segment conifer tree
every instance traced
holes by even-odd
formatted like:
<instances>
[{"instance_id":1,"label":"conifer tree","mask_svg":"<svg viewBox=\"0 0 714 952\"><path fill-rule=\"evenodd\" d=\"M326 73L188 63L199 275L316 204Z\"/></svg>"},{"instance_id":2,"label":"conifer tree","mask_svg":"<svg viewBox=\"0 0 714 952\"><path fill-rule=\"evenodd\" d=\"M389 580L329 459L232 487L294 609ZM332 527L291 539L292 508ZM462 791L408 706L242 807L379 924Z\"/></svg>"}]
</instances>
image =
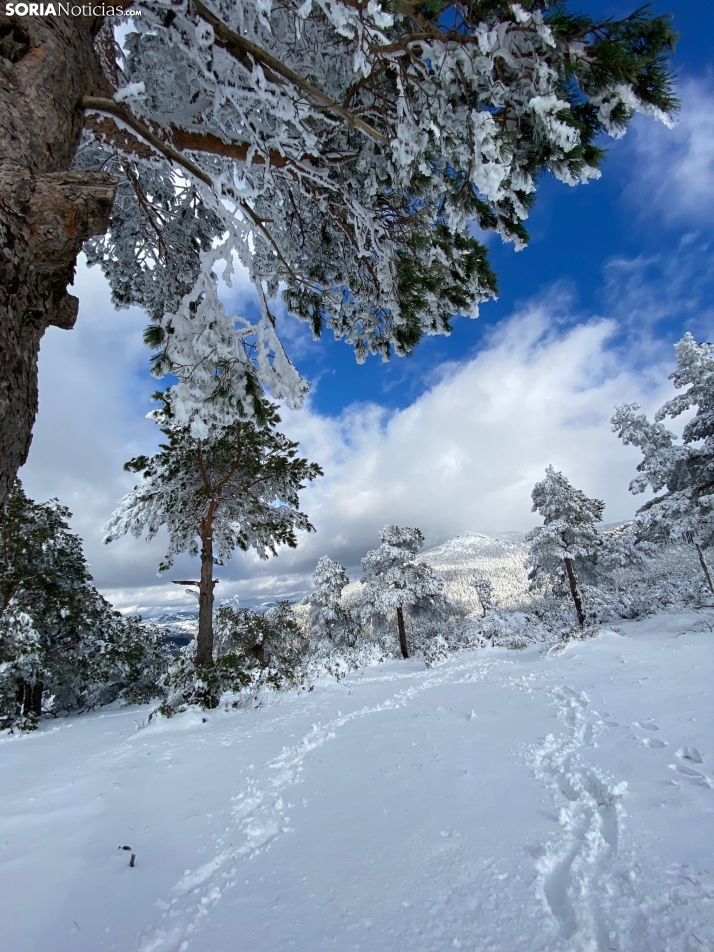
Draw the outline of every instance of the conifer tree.
<instances>
[{"instance_id":1,"label":"conifer tree","mask_svg":"<svg viewBox=\"0 0 714 952\"><path fill-rule=\"evenodd\" d=\"M215 655L217 659L233 656L243 656L258 662L261 668L271 666L285 672L291 670L305 650L306 641L288 601L280 601L263 613L241 608L237 596L222 603L215 614Z\"/></svg>"},{"instance_id":2,"label":"conifer tree","mask_svg":"<svg viewBox=\"0 0 714 952\"><path fill-rule=\"evenodd\" d=\"M475 576L470 583L472 587L476 590L477 596L481 605L483 618L489 610L493 608L493 588L490 580L481 576Z\"/></svg>"},{"instance_id":3,"label":"conifer tree","mask_svg":"<svg viewBox=\"0 0 714 952\"><path fill-rule=\"evenodd\" d=\"M404 616L405 608L418 612L435 607L442 594L442 583L433 569L414 557L424 544L424 536L418 528L389 525L380 532L381 545L368 553L361 561L363 589L360 597L362 613L386 616L396 613L401 653L405 660L409 657Z\"/></svg>"},{"instance_id":4,"label":"conifer tree","mask_svg":"<svg viewBox=\"0 0 714 952\"><path fill-rule=\"evenodd\" d=\"M228 426L213 426L201 439L193 435L190 424L177 424L167 401L153 416L167 440L155 455L132 458L124 468L142 475L142 480L121 502L107 524L105 542L111 542L127 532L152 540L163 525L168 529L169 547L158 568L161 574L170 568L176 555L184 552L193 557L200 556L200 580L178 583L196 585L199 593L199 618L196 665L210 665L213 660L213 640L214 566L230 559L235 549L254 550L262 559L277 554L278 545L297 546L296 530L314 531L306 515L299 510L299 491L322 472L319 466L297 456L298 445L276 430L280 419L274 405L263 405L263 425L238 421Z\"/></svg>"},{"instance_id":5,"label":"conifer tree","mask_svg":"<svg viewBox=\"0 0 714 952\"><path fill-rule=\"evenodd\" d=\"M637 468L640 475L630 482L630 491L634 494L643 493L649 486L657 495L637 511L634 528L644 538L655 543L671 541L689 543L695 546L708 587L714 593L714 582L702 548L714 543L714 344L697 343L689 332L675 346L677 367L670 376L676 388L685 390L659 408L652 424L635 404L618 406L611 421L613 429L626 445L638 446L643 457ZM667 418L674 419L693 408L696 413L683 429L681 441L661 422Z\"/></svg>"},{"instance_id":6,"label":"conifer tree","mask_svg":"<svg viewBox=\"0 0 714 952\"><path fill-rule=\"evenodd\" d=\"M310 632L318 638L324 638L337 642L343 639L349 643L353 640L355 627L352 617L341 604L341 593L349 582L345 569L341 564L325 556L318 561L314 573L315 590L309 595L309 618Z\"/></svg>"},{"instance_id":7,"label":"conifer tree","mask_svg":"<svg viewBox=\"0 0 714 952\"><path fill-rule=\"evenodd\" d=\"M165 663L163 631L156 626L143 626L138 618L125 618L113 609L93 586L79 538L67 526L71 513L56 500L37 504L26 496L18 479L7 497L0 516L0 589L3 603L0 612L0 718L5 726L35 726L45 703L51 696L54 710L70 711L116 699L119 695L145 700L156 693L156 682Z\"/></svg>"},{"instance_id":8,"label":"conifer tree","mask_svg":"<svg viewBox=\"0 0 714 952\"><path fill-rule=\"evenodd\" d=\"M0 243L0 362L8 376L0 396L0 502L27 454L37 400L37 354L47 326L73 327L79 302L68 292L81 246L105 270L117 305L139 304L153 321L146 341L157 350L155 371L177 375L176 405L184 424L198 411L223 424L255 412L246 385L252 364L274 397L298 406L307 388L283 351L268 304L281 288L288 312L309 323L316 337L325 329L354 346L357 357L409 354L425 334L448 334L455 314L476 315L479 304L496 294L496 279L471 224L521 246L528 238L524 225L545 172L570 185L596 178L604 152L597 143L601 132L619 138L637 111L666 119L676 106L668 62L676 39L669 19L642 8L621 20L594 19L551 0L397 0L283 0L279 4L245 0L133 0L133 28L117 47L112 20L94 6L87 16L24 16L0 10ZM216 289L216 275L235 257L247 267L259 298L259 320L227 315Z\"/></svg>"},{"instance_id":9,"label":"conifer tree","mask_svg":"<svg viewBox=\"0 0 714 952\"><path fill-rule=\"evenodd\" d=\"M579 625L584 628L586 616L578 575L580 567L596 561L603 547L595 525L602 520L604 501L589 498L581 491L574 488L563 474L548 465L545 479L535 485L532 494L533 505L532 511L540 513L544 519L544 525L531 530L525 537L530 544L530 553L526 563L533 588L551 585L556 592L563 589L566 584L574 605Z\"/></svg>"}]
</instances>

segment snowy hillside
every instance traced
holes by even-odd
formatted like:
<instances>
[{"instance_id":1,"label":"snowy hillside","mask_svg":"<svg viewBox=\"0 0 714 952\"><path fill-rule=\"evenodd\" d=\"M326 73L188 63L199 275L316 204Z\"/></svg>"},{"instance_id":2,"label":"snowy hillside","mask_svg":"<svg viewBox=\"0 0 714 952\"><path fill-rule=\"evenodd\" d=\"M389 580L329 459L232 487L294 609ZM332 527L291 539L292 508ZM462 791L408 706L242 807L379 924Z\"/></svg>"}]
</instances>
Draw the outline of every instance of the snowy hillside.
<instances>
[{"instance_id":1,"label":"snowy hillside","mask_svg":"<svg viewBox=\"0 0 714 952\"><path fill-rule=\"evenodd\" d=\"M420 558L438 571L444 579L444 592L449 599L463 606L469 611L481 611L481 606L474 589L469 583L476 574L487 579L492 583L494 603L503 609L526 610L533 601L528 591L528 580L524 562L529 552L522 533L510 532L491 536L473 533L460 535L421 554Z\"/></svg>"},{"instance_id":2,"label":"snowy hillside","mask_svg":"<svg viewBox=\"0 0 714 952\"><path fill-rule=\"evenodd\" d=\"M491 536L475 533L466 533L455 537L440 545L419 553L418 558L433 567L444 580L444 594L465 612L480 611L481 607L474 589L469 583L478 574L492 582L494 602L500 607L516 610L527 609L533 601L528 591L528 581L524 563L528 549L522 533L508 532ZM353 604L361 587L360 581L353 581L344 591L343 598L347 606Z\"/></svg>"},{"instance_id":3,"label":"snowy hillside","mask_svg":"<svg viewBox=\"0 0 714 952\"><path fill-rule=\"evenodd\" d=\"M284 693L257 709L196 711L147 725L148 708L113 710L42 724L37 733L0 740L1 797L0 904L4 948L48 952L275 952L333 949L369 952L518 952L697 952L714 948L714 760L712 675L714 612L662 616L604 631L596 640L572 643L562 654L489 650L462 653L427 671L421 661L391 662L304 691Z\"/></svg>"}]
</instances>

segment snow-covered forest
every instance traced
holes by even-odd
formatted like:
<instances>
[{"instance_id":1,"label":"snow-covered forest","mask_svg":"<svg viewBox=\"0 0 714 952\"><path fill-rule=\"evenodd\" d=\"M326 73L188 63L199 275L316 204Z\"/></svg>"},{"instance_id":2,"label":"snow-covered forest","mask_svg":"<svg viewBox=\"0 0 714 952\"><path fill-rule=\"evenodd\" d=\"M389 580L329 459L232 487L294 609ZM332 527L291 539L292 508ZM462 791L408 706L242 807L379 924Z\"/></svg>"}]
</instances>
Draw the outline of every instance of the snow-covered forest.
<instances>
[{"instance_id":1,"label":"snow-covered forest","mask_svg":"<svg viewBox=\"0 0 714 952\"><path fill-rule=\"evenodd\" d=\"M497 952L694 952L714 948L712 653L714 630L714 407L709 194L714 147L706 79L676 79L677 18L657 8L591 10L552 0L135 0L121 10L9 4L0 13L0 349L5 372L0 394L0 912L7 948L48 952L270 952L335 949ZM116 308L142 320L144 356L125 367L112 397L106 372L121 356L107 336L84 406L97 405L98 439L67 413L49 440L46 421L80 377L68 362L48 387L58 340L92 304L87 273ZM482 390L468 379L458 400L448 385L467 367L477 376L502 335L506 356ZM619 237L600 215L628 201L637 209ZM656 161L669 164L677 208L651 183ZM598 241L609 294L592 290ZM649 214L673 234L653 250ZM395 462L387 480L378 445L393 440ZM492 442L468 432L479 415L488 418ZM112 477L92 481L98 456L113 461ZM563 310L586 292L592 300L577 318ZM404 454L397 421L406 421L415 455ZM446 395L440 417L425 410L439 387ZM596 473L591 446L608 447ZM583 197L611 177L610 191ZM537 263L514 265L513 250Z\"/></svg>"}]
</instances>

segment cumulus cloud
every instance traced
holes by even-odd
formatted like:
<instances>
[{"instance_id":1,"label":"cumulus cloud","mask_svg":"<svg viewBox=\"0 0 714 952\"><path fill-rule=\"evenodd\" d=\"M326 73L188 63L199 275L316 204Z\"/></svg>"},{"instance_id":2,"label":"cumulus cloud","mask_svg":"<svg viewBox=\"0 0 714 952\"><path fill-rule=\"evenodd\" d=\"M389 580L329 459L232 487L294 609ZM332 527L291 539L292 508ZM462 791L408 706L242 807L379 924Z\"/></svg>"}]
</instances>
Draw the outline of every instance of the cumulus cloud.
<instances>
[{"instance_id":1,"label":"cumulus cloud","mask_svg":"<svg viewBox=\"0 0 714 952\"><path fill-rule=\"evenodd\" d=\"M683 81L677 91L682 105L677 125L673 130L639 116L635 121L630 139L631 145L639 154L638 167L640 173L630 188L631 196L643 210L666 215L669 220L710 223L714 207L714 79L711 75L703 78L693 78Z\"/></svg>"},{"instance_id":2,"label":"cumulus cloud","mask_svg":"<svg viewBox=\"0 0 714 952\"><path fill-rule=\"evenodd\" d=\"M301 453L322 464L326 475L303 492L303 504L318 532L303 537L297 550L284 550L268 562L240 553L221 570L220 597L238 594L258 603L305 592L317 558L326 553L355 571L364 552L378 543L378 531L388 522L420 526L431 546L464 531L525 530L534 524L529 493L549 462L562 469L576 486L607 501L606 519L616 521L631 516L637 501L626 491L638 454L622 446L610 432L608 421L615 403L638 401L649 411L671 394L666 378L672 360L638 367L632 356L612 342L621 325L610 316L589 318L575 312L566 292L555 287L492 328L478 352L466 359L435 367L428 388L406 408L390 411L376 403L352 405L337 416L324 416L310 408L283 414L283 429L301 444ZM121 472L124 460L157 445L155 427L144 419L153 383L145 373L146 353L139 340L144 318L136 312L113 312L101 275L83 270L79 278L82 309L77 329L70 334L51 330L42 347L40 411L30 458L22 477L34 499L57 495L75 511L74 526L81 533L97 584L117 606L133 610L194 606L193 598L155 571L163 551L160 537L150 544L129 537L102 547L101 528L121 495L131 487L134 477ZM182 558L169 577L191 578L197 566Z\"/></svg>"},{"instance_id":3,"label":"cumulus cloud","mask_svg":"<svg viewBox=\"0 0 714 952\"><path fill-rule=\"evenodd\" d=\"M105 587L118 578L121 584L141 584L153 563L148 553L129 548L109 549L101 545L101 528L119 497L131 488L133 477L122 472L123 463L132 456L152 451L157 442L154 425L145 419L156 384L146 373L147 352L142 343L141 333L147 317L137 309L115 311L110 301L107 285L98 269L88 269L80 263L74 289L81 301L77 326L70 332L50 327L42 342L39 365L39 410L28 461L19 474L30 497L40 500L56 497L73 511L72 525L85 541L85 553L100 587Z\"/></svg>"},{"instance_id":4,"label":"cumulus cloud","mask_svg":"<svg viewBox=\"0 0 714 952\"><path fill-rule=\"evenodd\" d=\"M308 489L303 497L319 533L307 539L299 551L284 557L296 570L324 553L354 567L365 550L376 545L378 531L387 521L420 526L431 545L464 531L524 530L534 525L529 492L551 462L588 494L606 499L608 520L617 521L631 516L636 504L627 489L638 454L622 446L610 432L609 419L616 403L637 401L648 409L659 405L670 392L666 366L652 365L637 371L610 342L619 325L607 317L574 324L568 297L555 291L495 327L482 350L466 361L441 367L438 380L408 408L390 413L377 405L352 406L334 420L307 412L286 415L286 429L300 441L302 450L323 464L327 477Z\"/></svg>"}]
</instances>

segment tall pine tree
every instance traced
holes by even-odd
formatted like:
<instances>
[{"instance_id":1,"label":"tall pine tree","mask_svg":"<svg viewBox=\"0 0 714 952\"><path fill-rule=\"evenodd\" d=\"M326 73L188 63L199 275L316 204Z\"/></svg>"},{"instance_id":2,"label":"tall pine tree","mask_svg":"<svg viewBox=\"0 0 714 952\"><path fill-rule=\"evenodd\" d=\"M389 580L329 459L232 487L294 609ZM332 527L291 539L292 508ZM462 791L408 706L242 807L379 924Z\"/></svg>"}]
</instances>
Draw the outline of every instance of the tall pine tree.
<instances>
[{"instance_id":1,"label":"tall pine tree","mask_svg":"<svg viewBox=\"0 0 714 952\"><path fill-rule=\"evenodd\" d=\"M530 553L526 563L533 588L550 586L557 592L567 587L575 609L579 625L583 628L587 618L578 577L578 566L597 559L602 543L595 525L601 521L605 505L601 500L589 498L581 491L574 488L563 474L548 465L545 479L536 484L532 492L533 510L544 517L544 525L531 530L525 537L530 544Z\"/></svg>"},{"instance_id":2,"label":"tall pine tree","mask_svg":"<svg viewBox=\"0 0 714 952\"><path fill-rule=\"evenodd\" d=\"M389 525L380 532L381 546L367 553L361 563L363 588L360 599L362 611L366 614L376 614L386 617L396 614L401 653L405 660L409 657L404 616L405 609L419 612L433 607L441 599L443 584L432 568L415 558L424 543L424 536L418 528Z\"/></svg>"},{"instance_id":3,"label":"tall pine tree","mask_svg":"<svg viewBox=\"0 0 714 952\"><path fill-rule=\"evenodd\" d=\"M133 0L133 29L116 45L113 21L101 5L81 8L87 15L22 16L21 3L0 11L0 244L0 363L7 374L0 395L0 503L27 454L37 402L37 355L47 326L73 327L79 301L67 292L81 248L106 271L116 303L144 307L153 323L147 342L158 349L156 373L175 373L182 397L224 424L252 408L243 399L250 364L275 397L299 405L307 388L285 356L267 300L282 288L287 311L309 324L316 337L325 329L352 345L360 361L369 353L408 355L425 334L448 334L454 314L476 315L480 303L494 296L497 281L472 224L521 246L529 239L524 225L547 173L571 186L599 176L601 134L620 137L638 111L666 120L675 107L669 62L676 38L669 19L642 8L622 19L595 19L552 0L408 0L330 0L263 2L252 0ZM258 321L227 314L216 289L217 275L237 258L248 268L261 304Z\"/></svg>"},{"instance_id":4,"label":"tall pine tree","mask_svg":"<svg viewBox=\"0 0 714 952\"><path fill-rule=\"evenodd\" d=\"M11 490L0 513L0 590L3 599L0 614L0 718L5 725L34 726L51 698L53 711L70 711L110 701L121 695L136 700L146 700L157 692L156 682L165 664L162 629L140 624L140 618L125 618L113 609L93 586L79 537L69 530L70 512L55 500L38 504L27 497L18 479Z\"/></svg>"},{"instance_id":5,"label":"tall pine tree","mask_svg":"<svg viewBox=\"0 0 714 952\"><path fill-rule=\"evenodd\" d=\"M200 579L184 583L199 586L199 618L196 665L210 665L214 659L213 642L214 566L230 559L235 549L254 550L262 559L277 554L278 545L297 546L296 530L314 531L306 515L299 508L299 491L323 472L318 465L297 456L298 445L276 430L280 420L275 406L263 405L263 425L238 421L228 426L213 426L202 439L194 436L190 425L176 423L167 402L153 415L166 439L157 454L131 459L124 468L142 475L142 481L123 499L107 524L105 542L109 543L127 532L150 541L164 525L169 535L169 547L159 566L160 574L168 570L179 553L200 557Z\"/></svg>"},{"instance_id":6,"label":"tall pine tree","mask_svg":"<svg viewBox=\"0 0 714 952\"><path fill-rule=\"evenodd\" d=\"M637 495L650 487L657 495L639 509L635 519L635 530L651 542L686 542L695 546L708 586L714 593L714 582L702 549L714 543L714 344L697 343L689 332L675 346L677 366L670 376L677 388L684 391L663 405L655 415L655 422L650 422L636 404L619 405L611 421L612 428L626 445L638 446L643 457L637 468L639 475L630 484L630 491ZM696 411L683 429L681 441L661 422L668 418L673 419L690 410Z\"/></svg>"}]
</instances>

